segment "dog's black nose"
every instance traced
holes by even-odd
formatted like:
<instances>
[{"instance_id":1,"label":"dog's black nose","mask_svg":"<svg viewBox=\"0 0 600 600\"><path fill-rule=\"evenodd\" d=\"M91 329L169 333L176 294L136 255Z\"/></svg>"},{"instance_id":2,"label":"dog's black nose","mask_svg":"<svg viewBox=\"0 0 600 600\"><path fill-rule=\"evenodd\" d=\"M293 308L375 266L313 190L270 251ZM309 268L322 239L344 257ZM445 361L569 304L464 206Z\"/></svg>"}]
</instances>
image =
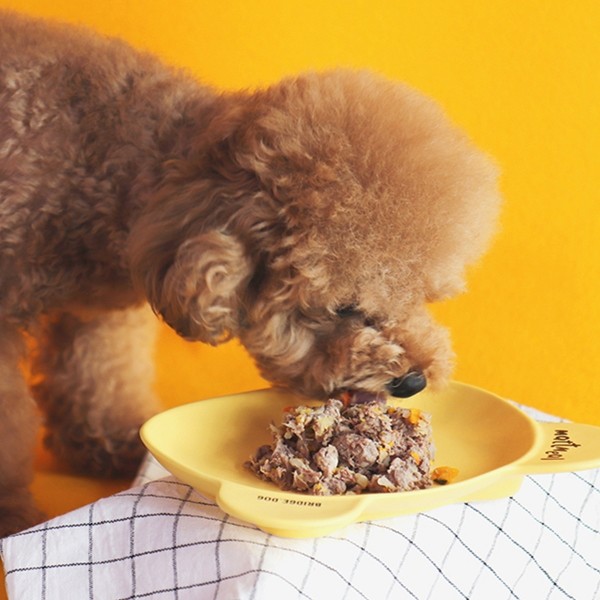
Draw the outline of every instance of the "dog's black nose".
<instances>
[{"instance_id":1,"label":"dog's black nose","mask_svg":"<svg viewBox=\"0 0 600 600\"><path fill-rule=\"evenodd\" d=\"M388 385L388 390L392 396L404 398L409 397L421 391L426 387L427 383L425 375L420 371L411 371L401 377L394 378Z\"/></svg>"}]
</instances>

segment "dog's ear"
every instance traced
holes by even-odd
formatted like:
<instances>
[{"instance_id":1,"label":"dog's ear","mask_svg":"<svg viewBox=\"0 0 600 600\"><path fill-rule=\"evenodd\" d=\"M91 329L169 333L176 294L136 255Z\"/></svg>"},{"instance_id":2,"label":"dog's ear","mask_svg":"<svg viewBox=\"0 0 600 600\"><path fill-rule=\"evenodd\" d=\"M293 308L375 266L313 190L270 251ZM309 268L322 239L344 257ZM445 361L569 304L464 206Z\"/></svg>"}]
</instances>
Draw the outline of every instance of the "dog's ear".
<instances>
[{"instance_id":1,"label":"dog's ear","mask_svg":"<svg viewBox=\"0 0 600 600\"><path fill-rule=\"evenodd\" d=\"M145 273L144 282L147 297L155 312L159 313L171 327L186 339L203 341L215 345L236 336L239 330L241 306L240 299L252 274L251 261L240 241L234 236L215 230L210 230L185 240L179 247L171 264L165 269L150 269Z\"/></svg>"}]
</instances>

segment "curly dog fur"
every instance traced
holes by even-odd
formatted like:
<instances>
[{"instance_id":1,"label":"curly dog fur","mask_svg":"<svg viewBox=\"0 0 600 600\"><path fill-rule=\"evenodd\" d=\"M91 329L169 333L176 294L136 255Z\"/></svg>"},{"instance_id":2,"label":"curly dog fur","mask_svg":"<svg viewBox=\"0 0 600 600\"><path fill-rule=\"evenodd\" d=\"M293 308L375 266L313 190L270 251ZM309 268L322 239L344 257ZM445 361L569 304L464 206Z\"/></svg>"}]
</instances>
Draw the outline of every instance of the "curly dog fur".
<instances>
[{"instance_id":1,"label":"curly dog fur","mask_svg":"<svg viewBox=\"0 0 600 600\"><path fill-rule=\"evenodd\" d=\"M429 317L425 305L463 290L465 268L483 253L494 227L499 204L496 169L444 115L434 103L412 89L369 73L343 70L298 76L257 92L219 93L117 40L105 39L83 30L0 13L0 536L40 520L27 489L31 476L31 449L37 425L34 397L44 413L50 447L83 471L104 474L132 472L143 452L136 435L140 424L155 410L152 389L153 316L146 303L184 338L216 344L235 336L241 340L267 379L319 398L345 390L403 395L447 381L453 363L448 334ZM32 361L33 385L28 388L19 368L25 356L24 332L37 340Z\"/></svg>"}]
</instances>

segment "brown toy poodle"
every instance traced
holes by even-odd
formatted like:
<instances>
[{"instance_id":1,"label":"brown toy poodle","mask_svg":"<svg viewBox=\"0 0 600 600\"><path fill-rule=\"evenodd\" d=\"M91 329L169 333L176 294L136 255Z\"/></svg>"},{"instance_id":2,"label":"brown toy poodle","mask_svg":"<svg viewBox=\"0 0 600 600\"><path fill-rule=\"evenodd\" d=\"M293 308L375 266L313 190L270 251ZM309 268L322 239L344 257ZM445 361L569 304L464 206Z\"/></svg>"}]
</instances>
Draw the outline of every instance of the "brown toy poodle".
<instances>
[{"instance_id":1,"label":"brown toy poodle","mask_svg":"<svg viewBox=\"0 0 600 600\"><path fill-rule=\"evenodd\" d=\"M143 453L137 434L140 424L156 409L152 389L152 346L154 318L146 303L183 337L213 344L238 336L268 380L322 399L345 391L362 396L386 391L402 398L447 380L453 360L447 333L430 319L425 304L462 291L465 266L482 254L494 227L499 204L496 168L446 118L438 106L414 90L366 72L338 71L298 76L261 91L220 94L119 41L105 39L82 30L0 12L0 536L27 527L41 518L27 489L31 478L32 447L37 427L34 397L44 413L50 448L88 474L132 473ZM21 370L31 338L35 340L30 389Z\"/></svg>"}]
</instances>

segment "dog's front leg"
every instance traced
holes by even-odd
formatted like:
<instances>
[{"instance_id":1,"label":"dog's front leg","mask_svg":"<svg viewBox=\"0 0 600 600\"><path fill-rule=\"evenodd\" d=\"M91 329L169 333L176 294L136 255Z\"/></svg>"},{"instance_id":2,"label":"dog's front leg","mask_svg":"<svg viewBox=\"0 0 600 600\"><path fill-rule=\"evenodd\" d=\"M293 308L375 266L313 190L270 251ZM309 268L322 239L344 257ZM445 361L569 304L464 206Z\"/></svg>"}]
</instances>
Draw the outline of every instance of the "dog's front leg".
<instances>
[{"instance_id":1,"label":"dog's front leg","mask_svg":"<svg viewBox=\"0 0 600 600\"><path fill-rule=\"evenodd\" d=\"M156 320L148 308L144 307L95 314L75 313L63 313L48 320L32 367L37 380L33 390L40 405L46 414L47 444L57 456L81 472L94 475L109 476L130 475L134 473L144 455L144 449L138 435L139 426L156 411L157 406L152 388L153 363L152 356Z\"/></svg>"},{"instance_id":2,"label":"dog's front leg","mask_svg":"<svg viewBox=\"0 0 600 600\"><path fill-rule=\"evenodd\" d=\"M35 437L39 420L35 406L19 368L19 362L23 356L23 344L20 334L14 327L0 323L0 537L19 531L42 521L44 516L35 506L28 488L33 474L32 462Z\"/></svg>"}]
</instances>

